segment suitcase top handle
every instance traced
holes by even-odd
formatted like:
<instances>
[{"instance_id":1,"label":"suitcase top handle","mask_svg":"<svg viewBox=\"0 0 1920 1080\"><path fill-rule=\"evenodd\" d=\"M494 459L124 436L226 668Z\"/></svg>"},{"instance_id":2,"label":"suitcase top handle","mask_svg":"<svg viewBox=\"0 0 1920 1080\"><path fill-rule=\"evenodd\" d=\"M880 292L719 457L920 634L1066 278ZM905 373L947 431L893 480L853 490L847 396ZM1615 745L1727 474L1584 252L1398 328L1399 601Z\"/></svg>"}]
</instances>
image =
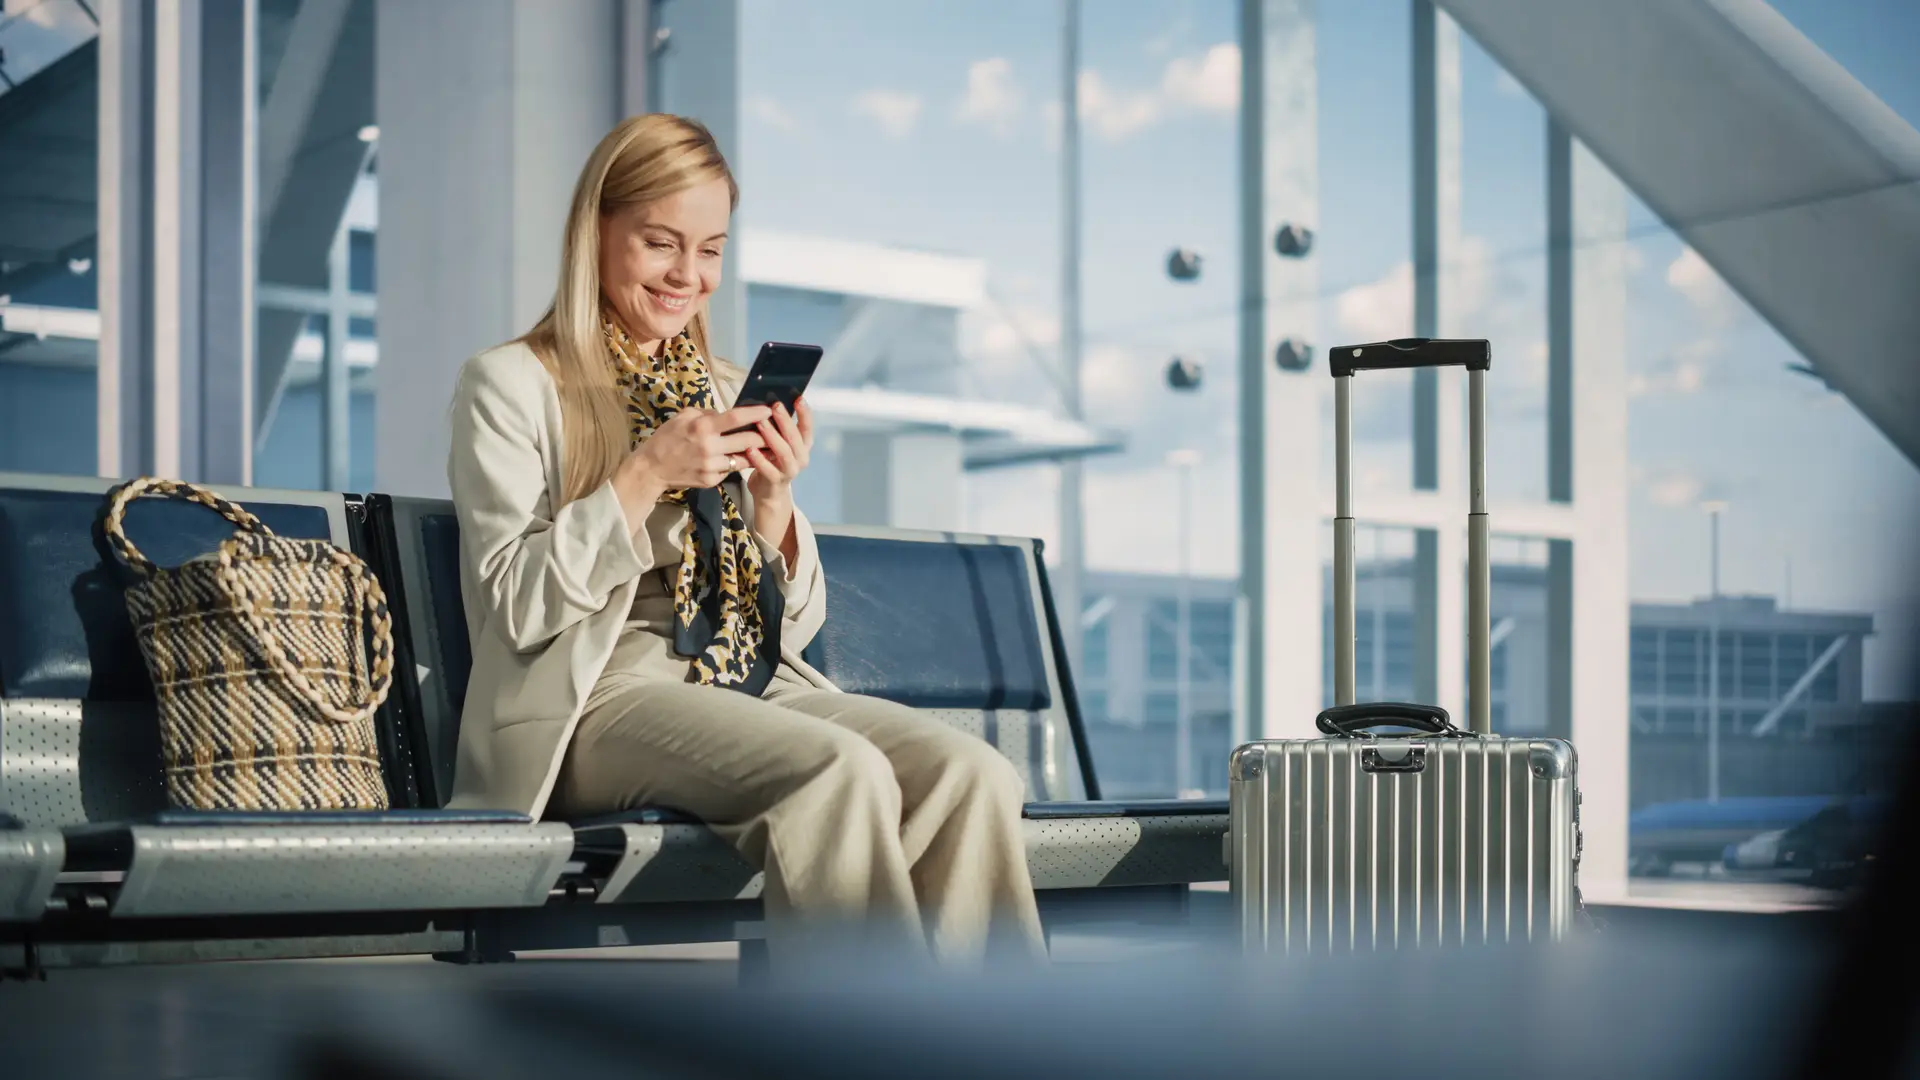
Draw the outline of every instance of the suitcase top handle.
<instances>
[{"instance_id":1,"label":"suitcase top handle","mask_svg":"<svg viewBox=\"0 0 1920 1080\"><path fill-rule=\"evenodd\" d=\"M1337 346L1329 351L1329 367L1334 378L1348 377L1363 370L1393 370L1448 366L1460 366L1472 371L1490 371L1491 357L1490 342L1485 339L1400 338L1371 344Z\"/></svg>"},{"instance_id":2,"label":"suitcase top handle","mask_svg":"<svg viewBox=\"0 0 1920 1080\"><path fill-rule=\"evenodd\" d=\"M1412 727L1428 734L1452 737L1464 737L1468 735L1453 724L1447 711L1436 705L1390 702L1369 702L1330 707L1319 713L1316 722L1319 730L1328 735L1352 738L1371 738L1373 734L1365 729L1387 725Z\"/></svg>"}]
</instances>

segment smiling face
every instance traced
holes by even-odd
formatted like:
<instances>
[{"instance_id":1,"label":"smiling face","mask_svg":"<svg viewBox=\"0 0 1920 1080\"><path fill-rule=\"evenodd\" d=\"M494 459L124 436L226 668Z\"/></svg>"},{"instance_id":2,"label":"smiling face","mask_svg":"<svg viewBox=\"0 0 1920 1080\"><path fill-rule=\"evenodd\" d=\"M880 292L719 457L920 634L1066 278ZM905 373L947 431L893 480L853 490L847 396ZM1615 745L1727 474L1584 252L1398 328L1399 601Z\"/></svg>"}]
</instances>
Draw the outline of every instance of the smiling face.
<instances>
[{"instance_id":1,"label":"smiling face","mask_svg":"<svg viewBox=\"0 0 1920 1080\"><path fill-rule=\"evenodd\" d=\"M679 334L719 284L731 209L730 191L724 179L713 179L651 202L603 214L600 220L600 282L602 292L629 334L649 347Z\"/></svg>"}]
</instances>

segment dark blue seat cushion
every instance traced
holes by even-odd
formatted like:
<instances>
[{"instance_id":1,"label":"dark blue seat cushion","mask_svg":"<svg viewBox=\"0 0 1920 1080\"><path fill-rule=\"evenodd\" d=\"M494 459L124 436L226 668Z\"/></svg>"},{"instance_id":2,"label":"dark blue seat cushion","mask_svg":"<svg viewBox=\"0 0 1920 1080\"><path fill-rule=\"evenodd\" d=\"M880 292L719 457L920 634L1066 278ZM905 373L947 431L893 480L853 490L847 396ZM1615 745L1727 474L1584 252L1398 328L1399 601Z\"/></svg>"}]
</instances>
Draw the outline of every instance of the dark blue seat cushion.
<instances>
[{"instance_id":1,"label":"dark blue seat cushion","mask_svg":"<svg viewBox=\"0 0 1920 1080\"><path fill-rule=\"evenodd\" d=\"M439 655L422 660L443 676L442 681L453 716L462 714L472 662L471 651L461 595L459 522L453 514L423 515L419 525L426 569L426 584L431 612L412 614L413 618L430 617Z\"/></svg>"},{"instance_id":2,"label":"dark blue seat cushion","mask_svg":"<svg viewBox=\"0 0 1920 1080\"><path fill-rule=\"evenodd\" d=\"M100 494L0 488L0 691L7 697L79 698L98 701L151 701L151 686L122 597L127 575L108 552L99 525L105 499ZM166 568L211 551L234 530L228 522L202 506L173 500L139 499L126 514L127 533L148 558ZM328 516L320 506L254 503L234 494L277 534L300 538L330 539Z\"/></svg>"},{"instance_id":3,"label":"dark blue seat cushion","mask_svg":"<svg viewBox=\"0 0 1920 1080\"><path fill-rule=\"evenodd\" d=\"M845 691L871 695L922 708L1040 710L1052 706L1026 552L1010 545L953 543L821 535L818 543L829 592L826 623L805 652L806 659ZM440 656L422 661L440 672L455 715L461 710L472 662L460 592L458 522L452 514L430 514L420 518L420 537L427 568L427 590Z\"/></svg>"},{"instance_id":4,"label":"dark blue seat cushion","mask_svg":"<svg viewBox=\"0 0 1920 1080\"><path fill-rule=\"evenodd\" d=\"M1027 551L1015 546L822 535L817 542L828 585L827 621L805 652L806 659L844 691L880 697L921 708L1041 710L1052 706Z\"/></svg>"}]
</instances>

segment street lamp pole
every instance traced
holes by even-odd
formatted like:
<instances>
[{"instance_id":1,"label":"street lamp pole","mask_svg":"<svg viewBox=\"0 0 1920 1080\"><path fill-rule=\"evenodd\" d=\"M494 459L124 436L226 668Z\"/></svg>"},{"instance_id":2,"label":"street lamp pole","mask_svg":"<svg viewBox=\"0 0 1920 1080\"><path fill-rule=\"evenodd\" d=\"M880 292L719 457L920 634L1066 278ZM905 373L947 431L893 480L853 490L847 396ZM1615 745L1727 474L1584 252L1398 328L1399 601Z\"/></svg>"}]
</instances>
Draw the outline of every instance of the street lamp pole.
<instances>
[{"instance_id":1,"label":"street lamp pole","mask_svg":"<svg viewBox=\"0 0 1920 1080\"><path fill-rule=\"evenodd\" d=\"M1720 683L1718 638L1720 617L1720 568L1719 563L1720 517L1726 503L1715 501L1704 505L1710 516L1709 666L1708 709L1708 801L1716 804L1720 798L1720 726L1719 705Z\"/></svg>"}]
</instances>

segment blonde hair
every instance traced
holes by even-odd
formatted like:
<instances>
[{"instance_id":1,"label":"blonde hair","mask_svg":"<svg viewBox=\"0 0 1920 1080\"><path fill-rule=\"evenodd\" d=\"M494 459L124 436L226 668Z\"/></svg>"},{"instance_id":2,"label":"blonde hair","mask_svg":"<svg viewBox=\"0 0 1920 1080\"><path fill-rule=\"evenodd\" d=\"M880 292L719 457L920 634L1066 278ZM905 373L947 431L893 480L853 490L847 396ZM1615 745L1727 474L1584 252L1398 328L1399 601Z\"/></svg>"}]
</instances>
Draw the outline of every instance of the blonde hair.
<instances>
[{"instance_id":1,"label":"blonde hair","mask_svg":"<svg viewBox=\"0 0 1920 1080\"><path fill-rule=\"evenodd\" d=\"M531 348L553 378L559 393L563 428L564 503L586 496L611 477L630 447L628 422L601 330L600 229L602 216L650 203L714 179L725 179L732 207L738 204L738 187L713 135L698 121L666 114L645 114L625 120L601 140L585 164L574 189L563 240L560 277L552 305L535 326L519 340ZM709 354L705 305L692 316L687 329L692 342L711 363L720 363Z\"/></svg>"}]
</instances>

